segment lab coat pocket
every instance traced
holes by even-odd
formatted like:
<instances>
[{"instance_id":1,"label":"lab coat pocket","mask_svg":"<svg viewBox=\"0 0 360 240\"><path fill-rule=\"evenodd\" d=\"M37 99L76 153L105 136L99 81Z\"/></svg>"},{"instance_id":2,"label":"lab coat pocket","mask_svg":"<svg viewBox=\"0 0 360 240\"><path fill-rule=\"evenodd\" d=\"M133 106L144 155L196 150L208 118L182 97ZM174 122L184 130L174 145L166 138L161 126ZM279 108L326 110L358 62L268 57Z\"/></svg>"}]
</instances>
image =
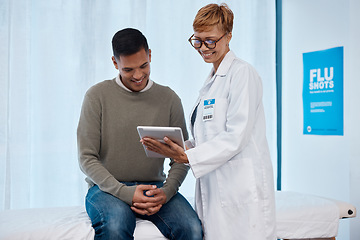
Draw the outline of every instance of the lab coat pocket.
<instances>
[{"instance_id":1,"label":"lab coat pocket","mask_svg":"<svg viewBox=\"0 0 360 240\"><path fill-rule=\"evenodd\" d=\"M203 120L204 128L204 132L206 136L212 135L216 135L221 132L226 130L226 118L228 106L228 103L226 98L216 98L215 101L214 110L212 118L209 120Z\"/></svg>"},{"instance_id":2,"label":"lab coat pocket","mask_svg":"<svg viewBox=\"0 0 360 240\"><path fill-rule=\"evenodd\" d=\"M258 198L256 190L256 182L254 172L253 159L249 158L242 158L240 159L233 159L229 161L217 170L216 171L217 178L219 186L218 186L220 202L223 207L227 207L237 206L243 204L258 202Z\"/></svg>"}]
</instances>

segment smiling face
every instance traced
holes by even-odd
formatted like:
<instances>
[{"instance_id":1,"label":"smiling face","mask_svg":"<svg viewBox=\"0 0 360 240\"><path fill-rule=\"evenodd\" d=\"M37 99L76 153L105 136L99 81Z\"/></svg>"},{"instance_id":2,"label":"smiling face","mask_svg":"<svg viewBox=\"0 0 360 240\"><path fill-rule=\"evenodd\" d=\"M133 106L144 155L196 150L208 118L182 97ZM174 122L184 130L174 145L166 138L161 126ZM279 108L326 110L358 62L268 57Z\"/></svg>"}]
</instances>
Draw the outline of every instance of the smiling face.
<instances>
[{"instance_id":1,"label":"smiling face","mask_svg":"<svg viewBox=\"0 0 360 240\"><path fill-rule=\"evenodd\" d=\"M137 92L143 90L146 86L148 82L150 73L151 51L150 49L148 54L143 48L134 54L123 56L122 55L117 59L113 56L112 58L115 68L119 70L120 78L122 82L126 87L132 91Z\"/></svg>"},{"instance_id":2,"label":"smiling face","mask_svg":"<svg viewBox=\"0 0 360 240\"><path fill-rule=\"evenodd\" d=\"M209 27L206 31L199 32L195 32L194 34L194 38L204 41L205 40L211 40L216 41L219 39L221 39L217 42L216 42L216 46L214 49L210 49L203 44L202 44L201 48L197 49L197 50L204 60L205 62L209 63L213 63L215 69L216 71L221 62L227 53L228 52L230 51L229 47L229 43L232 37L231 32L227 33L223 38L221 38L225 33L225 32L221 30L219 26Z\"/></svg>"}]
</instances>

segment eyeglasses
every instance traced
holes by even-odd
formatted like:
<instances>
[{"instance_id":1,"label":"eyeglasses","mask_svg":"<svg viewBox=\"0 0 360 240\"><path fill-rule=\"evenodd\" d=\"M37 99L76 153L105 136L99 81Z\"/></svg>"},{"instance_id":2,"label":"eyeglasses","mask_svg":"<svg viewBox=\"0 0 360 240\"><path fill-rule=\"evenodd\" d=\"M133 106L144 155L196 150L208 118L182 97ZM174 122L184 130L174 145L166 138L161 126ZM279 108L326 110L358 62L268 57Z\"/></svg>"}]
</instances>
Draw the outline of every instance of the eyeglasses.
<instances>
[{"instance_id":1,"label":"eyeglasses","mask_svg":"<svg viewBox=\"0 0 360 240\"><path fill-rule=\"evenodd\" d=\"M202 47L202 43L204 43L205 46L210 49L214 49L216 47L216 43L220 41L227 33L226 33L217 40L213 40L207 39L203 41L197 38L192 38L194 37L194 33L188 40L192 46L196 49L200 49Z\"/></svg>"}]
</instances>

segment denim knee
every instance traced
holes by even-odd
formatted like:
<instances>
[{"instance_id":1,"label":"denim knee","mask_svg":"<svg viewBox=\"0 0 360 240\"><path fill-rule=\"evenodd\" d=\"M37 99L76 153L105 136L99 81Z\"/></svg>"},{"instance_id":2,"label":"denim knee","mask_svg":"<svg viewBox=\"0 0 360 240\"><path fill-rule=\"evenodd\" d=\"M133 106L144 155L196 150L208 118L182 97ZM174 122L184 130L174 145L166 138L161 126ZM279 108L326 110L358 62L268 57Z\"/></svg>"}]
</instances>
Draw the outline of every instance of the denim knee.
<instances>
[{"instance_id":1,"label":"denim knee","mask_svg":"<svg viewBox=\"0 0 360 240\"><path fill-rule=\"evenodd\" d=\"M162 220L165 224L158 223L160 231L162 231L164 235L169 237L170 239L189 240L203 240L203 232L201 222L196 213L192 207L184 197L178 192L168 203L164 205L162 210L159 214Z\"/></svg>"},{"instance_id":2,"label":"denim knee","mask_svg":"<svg viewBox=\"0 0 360 240\"><path fill-rule=\"evenodd\" d=\"M183 232L187 233L186 234L186 237L183 239L196 240L202 240L203 238L203 231L201 223L197 218L193 219L188 219L187 223L184 227L183 225Z\"/></svg>"},{"instance_id":3,"label":"denim knee","mask_svg":"<svg viewBox=\"0 0 360 240\"><path fill-rule=\"evenodd\" d=\"M86 198L86 210L92 222L92 225L95 231L95 240L108 239L133 239L133 234L136 224L136 220L135 216L128 205L120 200L109 194L105 193L100 190L95 186L88 194Z\"/></svg>"}]
</instances>

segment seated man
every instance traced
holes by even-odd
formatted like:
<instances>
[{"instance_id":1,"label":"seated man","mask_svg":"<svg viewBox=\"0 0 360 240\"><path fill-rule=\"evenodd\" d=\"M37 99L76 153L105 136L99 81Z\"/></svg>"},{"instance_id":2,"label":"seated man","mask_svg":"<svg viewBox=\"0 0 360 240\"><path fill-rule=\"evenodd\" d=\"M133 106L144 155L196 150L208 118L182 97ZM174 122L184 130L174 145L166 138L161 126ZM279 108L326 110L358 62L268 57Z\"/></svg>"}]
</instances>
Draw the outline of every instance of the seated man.
<instances>
[{"instance_id":1,"label":"seated man","mask_svg":"<svg viewBox=\"0 0 360 240\"><path fill-rule=\"evenodd\" d=\"M167 178L163 171L164 158L147 158L137 132L137 125L170 126L177 126L182 128L184 138L188 137L181 100L169 87L162 86L149 79L150 69L151 53L144 35L139 30L127 28L117 32L112 39L113 54L112 61L119 74L116 78L98 83L89 89L85 95L77 132L80 168L86 175L89 188L86 198L86 209L95 230L95 239L132 239L136 223L136 217L148 220L154 223L164 236L170 239L202 239L203 234L199 218L191 206L178 190L188 171L188 167L171 161Z\"/></svg>"}]
</instances>

